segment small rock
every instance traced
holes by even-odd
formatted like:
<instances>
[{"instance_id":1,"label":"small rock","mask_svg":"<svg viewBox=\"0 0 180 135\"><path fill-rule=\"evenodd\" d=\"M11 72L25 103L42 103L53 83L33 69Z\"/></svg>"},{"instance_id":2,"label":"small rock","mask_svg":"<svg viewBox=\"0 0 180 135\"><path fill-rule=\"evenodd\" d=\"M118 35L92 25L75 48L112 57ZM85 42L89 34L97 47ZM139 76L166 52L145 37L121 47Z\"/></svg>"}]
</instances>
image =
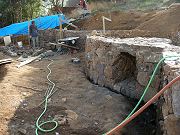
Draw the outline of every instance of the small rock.
<instances>
[{"instance_id":1,"label":"small rock","mask_svg":"<svg viewBox=\"0 0 180 135\"><path fill-rule=\"evenodd\" d=\"M27 131L25 129L21 128L19 128L18 131L20 134L25 135L26 135Z\"/></svg>"},{"instance_id":2,"label":"small rock","mask_svg":"<svg viewBox=\"0 0 180 135\"><path fill-rule=\"evenodd\" d=\"M67 101L67 98L62 98L62 101L65 102Z\"/></svg>"},{"instance_id":3,"label":"small rock","mask_svg":"<svg viewBox=\"0 0 180 135\"><path fill-rule=\"evenodd\" d=\"M27 103L24 103L23 106L27 106Z\"/></svg>"},{"instance_id":4,"label":"small rock","mask_svg":"<svg viewBox=\"0 0 180 135\"><path fill-rule=\"evenodd\" d=\"M51 102L51 98L49 98L48 101L49 104Z\"/></svg>"},{"instance_id":5,"label":"small rock","mask_svg":"<svg viewBox=\"0 0 180 135\"><path fill-rule=\"evenodd\" d=\"M61 126L66 124L67 123L67 119L65 118L61 119L63 120L58 121L58 124L61 125Z\"/></svg>"},{"instance_id":6,"label":"small rock","mask_svg":"<svg viewBox=\"0 0 180 135\"><path fill-rule=\"evenodd\" d=\"M32 57L37 56L43 53L44 51L44 49L39 49L41 50L37 50L31 55L34 56Z\"/></svg>"},{"instance_id":7,"label":"small rock","mask_svg":"<svg viewBox=\"0 0 180 135\"><path fill-rule=\"evenodd\" d=\"M23 100L20 100L20 103L23 103Z\"/></svg>"},{"instance_id":8,"label":"small rock","mask_svg":"<svg viewBox=\"0 0 180 135\"><path fill-rule=\"evenodd\" d=\"M55 53L51 50L46 51L45 53L43 53L45 57L55 56L54 55Z\"/></svg>"},{"instance_id":9,"label":"small rock","mask_svg":"<svg viewBox=\"0 0 180 135\"><path fill-rule=\"evenodd\" d=\"M16 126L15 125L11 125L11 128L15 128Z\"/></svg>"},{"instance_id":10,"label":"small rock","mask_svg":"<svg viewBox=\"0 0 180 135\"><path fill-rule=\"evenodd\" d=\"M97 121L96 123L95 121L95 125L98 125Z\"/></svg>"},{"instance_id":11,"label":"small rock","mask_svg":"<svg viewBox=\"0 0 180 135\"><path fill-rule=\"evenodd\" d=\"M78 116L74 111L70 110L65 110L66 114L67 112L67 117L68 121L72 121L77 120Z\"/></svg>"},{"instance_id":12,"label":"small rock","mask_svg":"<svg viewBox=\"0 0 180 135\"><path fill-rule=\"evenodd\" d=\"M76 64L79 63L80 63L80 59L78 58L72 58L71 61Z\"/></svg>"},{"instance_id":13,"label":"small rock","mask_svg":"<svg viewBox=\"0 0 180 135\"><path fill-rule=\"evenodd\" d=\"M62 115L55 115L54 118L55 121L60 121L66 116Z\"/></svg>"},{"instance_id":14,"label":"small rock","mask_svg":"<svg viewBox=\"0 0 180 135\"><path fill-rule=\"evenodd\" d=\"M92 36L95 36L99 33L95 30L93 30L91 33Z\"/></svg>"},{"instance_id":15,"label":"small rock","mask_svg":"<svg viewBox=\"0 0 180 135\"><path fill-rule=\"evenodd\" d=\"M57 131L55 134L56 135L60 135Z\"/></svg>"},{"instance_id":16,"label":"small rock","mask_svg":"<svg viewBox=\"0 0 180 135\"><path fill-rule=\"evenodd\" d=\"M23 96L27 96L27 93L25 92L22 93Z\"/></svg>"},{"instance_id":17,"label":"small rock","mask_svg":"<svg viewBox=\"0 0 180 135\"><path fill-rule=\"evenodd\" d=\"M28 58L28 57L27 53L24 52L22 56L22 58Z\"/></svg>"}]
</instances>

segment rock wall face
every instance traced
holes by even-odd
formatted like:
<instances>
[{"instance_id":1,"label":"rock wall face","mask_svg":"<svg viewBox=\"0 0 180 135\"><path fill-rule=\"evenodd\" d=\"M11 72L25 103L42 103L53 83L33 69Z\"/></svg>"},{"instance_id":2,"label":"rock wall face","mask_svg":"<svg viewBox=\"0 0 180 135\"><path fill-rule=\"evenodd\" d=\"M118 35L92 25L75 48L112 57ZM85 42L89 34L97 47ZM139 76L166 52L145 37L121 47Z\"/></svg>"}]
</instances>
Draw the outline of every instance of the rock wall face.
<instances>
[{"instance_id":1,"label":"rock wall face","mask_svg":"<svg viewBox=\"0 0 180 135\"><path fill-rule=\"evenodd\" d=\"M162 109L163 118L163 122L162 129L164 130L164 134L162 135L179 135L180 133L180 95L180 81L176 83L164 93L163 99L164 101L161 106L162 106L161 111ZM165 61L165 66L163 67L164 77L164 85L169 82L173 79L180 75L180 57L178 58L173 58ZM175 49L177 52L180 52L180 49L178 48ZM176 53L172 53L172 55L176 55ZM161 120L160 123L162 123Z\"/></svg>"},{"instance_id":2,"label":"rock wall face","mask_svg":"<svg viewBox=\"0 0 180 135\"><path fill-rule=\"evenodd\" d=\"M85 52L86 54L86 74L93 82L102 86L108 87L116 91L132 98L139 99L144 89L147 84L150 77L151 76L155 66L162 57L162 53L164 49L170 45L171 41L167 39L153 38L137 38L117 39L109 38L94 36L89 36L87 39ZM145 102L156 93L159 88L160 84L160 79L161 75L159 70L155 77L154 81L150 87L149 91L145 98Z\"/></svg>"},{"instance_id":3,"label":"rock wall face","mask_svg":"<svg viewBox=\"0 0 180 135\"><path fill-rule=\"evenodd\" d=\"M170 81L176 77L180 75L180 51L180 47L176 47L172 45L170 40L161 38L132 38L120 39L108 38L97 36L88 36L87 39L85 51L86 65L86 74L89 78L91 80L98 85L108 87L119 93L121 93L132 98L139 99L153 72L156 64L162 57L169 56L179 56L179 57L166 59L164 64L160 68L157 73L154 80L149 89L144 101L148 100ZM160 113L162 117L159 117L158 121L164 135L179 135L180 133L180 83L179 81L168 90L164 94L156 103L159 105L161 111Z\"/></svg>"}]
</instances>

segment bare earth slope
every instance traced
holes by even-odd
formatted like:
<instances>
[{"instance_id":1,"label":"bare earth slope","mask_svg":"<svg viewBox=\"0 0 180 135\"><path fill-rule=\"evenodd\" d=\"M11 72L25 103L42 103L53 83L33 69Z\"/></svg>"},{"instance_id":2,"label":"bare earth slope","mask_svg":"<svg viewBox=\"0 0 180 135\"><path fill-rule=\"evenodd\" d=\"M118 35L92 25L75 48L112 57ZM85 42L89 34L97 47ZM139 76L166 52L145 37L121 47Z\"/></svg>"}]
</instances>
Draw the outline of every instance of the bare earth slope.
<instances>
[{"instance_id":1,"label":"bare earth slope","mask_svg":"<svg viewBox=\"0 0 180 135\"><path fill-rule=\"evenodd\" d=\"M178 5L176 6L170 7L169 9L157 12L157 14L153 18L148 21L143 23L139 26L138 25L137 29L150 31L167 32L172 32L177 31L180 26L180 5Z\"/></svg>"},{"instance_id":2,"label":"bare earth slope","mask_svg":"<svg viewBox=\"0 0 180 135\"><path fill-rule=\"evenodd\" d=\"M80 28L84 30L101 30L103 29L102 22L102 16L105 16L112 19L112 22L106 22L106 29L109 30L134 30L132 29L139 30L154 32L163 33L175 32L180 26L180 5L175 5L163 10L157 11L153 11L145 12L147 13L133 11L129 12L113 11L115 12L107 13L99 12L95 14L76 23L76 25Z\"/></svg>"}]
</instances>

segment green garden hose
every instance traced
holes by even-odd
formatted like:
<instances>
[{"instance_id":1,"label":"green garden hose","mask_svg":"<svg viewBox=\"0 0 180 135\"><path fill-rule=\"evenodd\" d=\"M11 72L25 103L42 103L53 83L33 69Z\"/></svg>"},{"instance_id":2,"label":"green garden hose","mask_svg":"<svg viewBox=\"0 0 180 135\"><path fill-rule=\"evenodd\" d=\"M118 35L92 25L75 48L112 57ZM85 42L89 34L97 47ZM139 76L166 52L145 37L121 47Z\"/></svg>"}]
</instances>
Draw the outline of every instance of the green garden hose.
<instances>
[{"instance_id":1,"label":"green garden hose","mask_svg":"<svg viewBox=\"0 0 180 135\"><path fill-rule=\"evenodd\" d=\"M44 132L45 133L54 131L58 126L58 122L57 122L54 120L43 122L40 124L39 125L40 121L40 120L47 110L48 104L48 99L51 95L52 94L55 87L55 83L50 80L49 77L52 72L50 68L49 67L52 63L53 65L53 59L52 61L49 65L48 63L47 69L49 70L48 76L47 74L47 79L52 85L51 89L48 90L45 98L44 109L44 110L38 118L36 122L36 132L35 130L36 135L38 135L38 131ZM55 124L53 128L49 129L43 129L42 126L47 124Z\"/></svg>"},{"instance_id":2,"label":"green garden hose","mask_svg":"<svg viewBox=\"0 0 180 135\"><path fill-rule=\"evenodd\" d=\"M160 65L165 59L170 58L176 57L180 57L180 56L166 56L162 58L161 58L157 65L156 66L150 79L142 95L140 99L134 108L130 113L125 119L125 120L122 121L118 126L122 125L136 110L139 106L144 98L144 97L146 94L151 84L154 79L155 75L157 71L160 66ZM102 135L104 135L108 134L112 131L110 129L110 131Z\"/></svg>"},{"instance_id":3,"label":"green garden hose","mask_svg":"<svg viewBox=\"0 0 180 135\"><path fill-rule=\"evenodd\" d=\"M36 122L36 132L35 130L36 135L38 135L38 131L44 132L45 133L54 131L58 126L58 122L54 120L43 122L40 124L39 125L40 121L40 120L47 110L48 102L48 100L51 95L52 94L55 87L55 83L50 80L49 77L52 72L50 68L49 67L52 63L53 65L53 61L49 64L48 64L47 68L49 71L48 75L47 76L47 80L52 84L52 88L48 91L46 96L44 106L44 110L38 118ZM154 77L160 65L165 59L173 57L180 57L180 56L167 56L163 58L158 62L158 63L155 68L151 77L142 95L140 99L134 108L127 117L124 121L119 124L120 125L126 121L136 110L144 98L144 97L146 94L151 84L154 79ZM43 129L42 126L48 124L50 124L48 123L55 124L53 128L49 129ZM111 131L108 132L104 134L105 135L111 132Z\"/></svg>"}]
</instances>

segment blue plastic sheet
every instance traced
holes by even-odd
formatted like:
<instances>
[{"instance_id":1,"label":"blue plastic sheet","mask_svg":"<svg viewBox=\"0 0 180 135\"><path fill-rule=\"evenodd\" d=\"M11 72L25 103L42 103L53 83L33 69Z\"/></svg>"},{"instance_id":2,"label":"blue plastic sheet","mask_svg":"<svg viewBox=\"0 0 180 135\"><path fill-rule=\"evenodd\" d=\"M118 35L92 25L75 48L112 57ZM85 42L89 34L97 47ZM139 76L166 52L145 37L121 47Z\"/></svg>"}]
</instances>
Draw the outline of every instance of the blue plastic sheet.
<instances>
[{"instance_id":1,"label":"blue plastic sheet","mask_svg":"<svg viewBox=\"0 0 180 135\"><path fill-rule=\"evenodd\" d=\"M60 25L60 17L63 20L67 21L68 22L64 15L62 14L58 14L60 15L56 15L41 17L28 21L19 23L12 24L3 28L0 29L0 36L17 35L28 35L29 31L29 27L32 21L35 21L35 23L38 29L40 30L44 30L52 28L54 28ZM62 22L62 23L63 24L65 22Z\"/></svg>"}]
</instances>

